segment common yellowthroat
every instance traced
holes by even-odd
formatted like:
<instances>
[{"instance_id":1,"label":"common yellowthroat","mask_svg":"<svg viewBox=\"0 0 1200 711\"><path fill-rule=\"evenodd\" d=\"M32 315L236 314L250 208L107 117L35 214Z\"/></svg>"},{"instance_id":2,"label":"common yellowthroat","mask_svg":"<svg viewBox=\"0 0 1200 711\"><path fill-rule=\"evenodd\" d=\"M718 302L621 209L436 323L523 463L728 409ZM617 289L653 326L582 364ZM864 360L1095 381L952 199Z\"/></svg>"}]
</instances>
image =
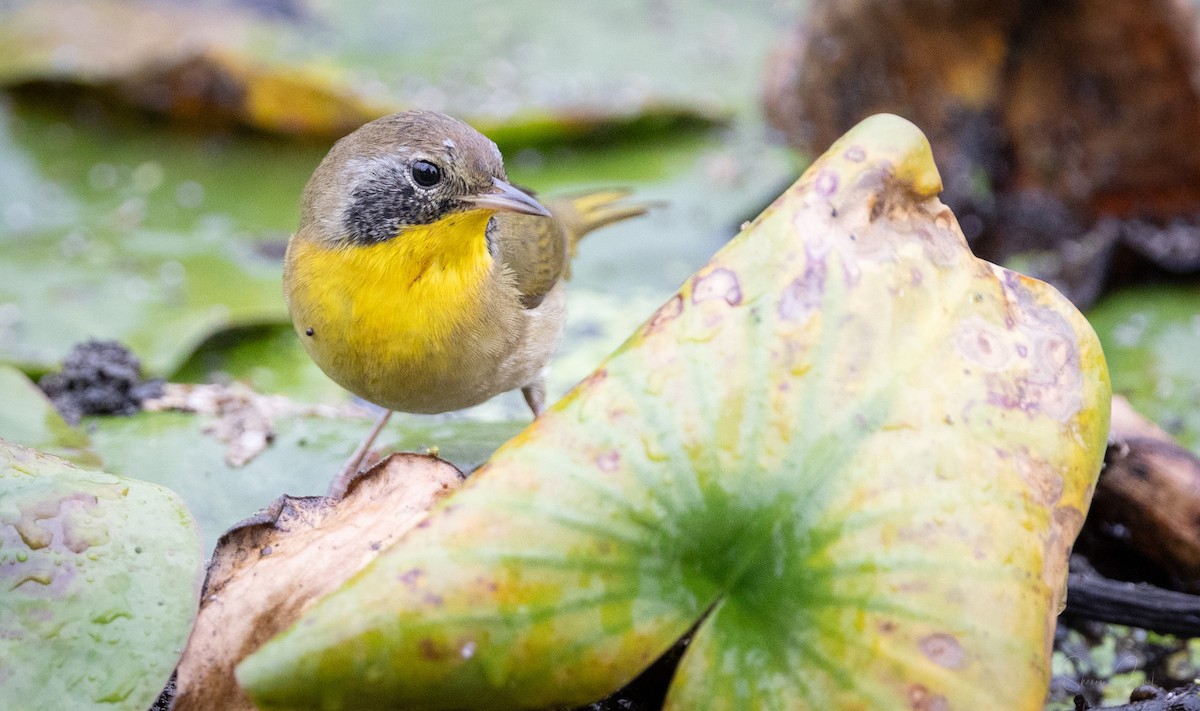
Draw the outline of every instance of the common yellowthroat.
<instances>
[{"instance_id":1,"label":"common yellowthroat","mask_svg":"<svg viewBox=\"0 0 1200 711\"><path fill-rule=\"evenodd\" d=\"M592 229L645 212L646 205L617 204L624 191L604 191L543 203L509 183L497 145L465 123L437 112L410 111L372 121L336 143L317 168L304 189L300 226L288 243L284 272L284 294L294 326L311 357L330 378L357 395L387 409L333 484L335 493L352 477L391 412L440 413L477 405L500 393L520 388L536 418L544 407L545 390L542 371L562 336L565 314L564 282L577 242Z\"/></svg>"}]
</instances>

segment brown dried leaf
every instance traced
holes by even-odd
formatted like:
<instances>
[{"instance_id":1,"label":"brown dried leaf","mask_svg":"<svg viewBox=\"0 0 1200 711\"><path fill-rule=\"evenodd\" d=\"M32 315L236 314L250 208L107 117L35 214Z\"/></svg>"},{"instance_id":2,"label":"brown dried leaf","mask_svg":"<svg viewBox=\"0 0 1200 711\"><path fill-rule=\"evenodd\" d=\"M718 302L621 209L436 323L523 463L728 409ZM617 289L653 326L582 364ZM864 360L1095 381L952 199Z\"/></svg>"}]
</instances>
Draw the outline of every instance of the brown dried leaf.
<instances>
[{"instance_id":1,"label":"brown dried leaf","mask_svg":"<svg viewBox=\"0 0 1200 711\"><path fill-rule=\"evenodd\" d=\"M150 411L180 411L205 415L210 418L202 431L226 445L225 460L230 467L241 467L254 460L275 438L274 420L281 417L353 417L366 415L362 409L354 406L313 405L297 403L283 396L260 394L241 384L178 384L170 383L165 385L162 397L144 401L143 408Z\"/></svg>"},{"instance_id":2,"label":"brown dried leaf","mask_svg":"<svg viewBox=\"0 0 1200 711\"><path fill-rule=\"evenodd\" d=\"M262 512L229 530L219 541L208 570L199 616L178 669L177 692L173 708L182 711L220 708L231 711L254 708L234 680L233 667L274 635L292 625L312 602L337 588L419 521L436 502L459 487L462 475L454 466L433 457L398 453L352 482L345 498L336 503L324 497L280 497Z\"/></svg>"}]
</instances>

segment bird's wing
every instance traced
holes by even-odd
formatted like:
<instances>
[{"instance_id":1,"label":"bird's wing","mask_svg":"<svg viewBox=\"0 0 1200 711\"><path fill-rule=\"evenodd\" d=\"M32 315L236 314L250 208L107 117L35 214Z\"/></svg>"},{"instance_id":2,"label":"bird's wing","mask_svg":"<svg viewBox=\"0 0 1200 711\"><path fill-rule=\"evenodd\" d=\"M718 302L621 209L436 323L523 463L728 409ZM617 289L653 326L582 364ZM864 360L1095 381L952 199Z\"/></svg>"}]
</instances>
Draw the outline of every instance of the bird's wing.
<instances>
[{"instance_id":1,"label":"bird's wing","mask_svg":"<svg viewBox=\"0 0 1200 711\"><path fill-rule=\"evenodd\" d=\"M567 229L559 219L498 212L494 217L489 235L498 252L498 257L511 273L525 308L534 308L539 305L545 296L565 274L569 251Z\"/></svg>"},{"instance_id":2,"label":"bird's wing","mask_svg":"<svg viewBox=\"0 0 1200 711\"><path fill-rule=\"evenodd\" d=\"M500 259L512 272L526 308L535 308L555 284L570 275L570 262L582 237L594 229L642 214L655 205L651 203L624 203L620 201L629 194L624 190L601 190L554 198L544 202L554 217L548 218L507 213L497 213L490 233L498 249Z\"/></svg>"}]
</instances>

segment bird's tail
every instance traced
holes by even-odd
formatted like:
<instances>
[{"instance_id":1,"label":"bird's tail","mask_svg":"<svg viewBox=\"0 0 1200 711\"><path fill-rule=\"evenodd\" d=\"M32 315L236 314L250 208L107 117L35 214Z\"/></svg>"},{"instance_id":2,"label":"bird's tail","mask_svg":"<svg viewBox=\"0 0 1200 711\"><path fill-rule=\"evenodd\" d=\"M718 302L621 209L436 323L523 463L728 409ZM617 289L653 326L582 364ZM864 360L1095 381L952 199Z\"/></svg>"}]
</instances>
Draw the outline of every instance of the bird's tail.
<instances>
[{"instance_id":1,"label":"bird's tail","mask_svg":"<svg viewBox=\"0 0 1200 711\"><path fill-rule=\"evenodd\" d=\"M622 202L631 192L626 189L608 189L571 195L557 196L551 200L548 206L552 213L566 226L569 246L569 254L573 258L580 240L591 231L623 220L642 215L659 204L651 202Z\"/></svg>"}]
</instances>

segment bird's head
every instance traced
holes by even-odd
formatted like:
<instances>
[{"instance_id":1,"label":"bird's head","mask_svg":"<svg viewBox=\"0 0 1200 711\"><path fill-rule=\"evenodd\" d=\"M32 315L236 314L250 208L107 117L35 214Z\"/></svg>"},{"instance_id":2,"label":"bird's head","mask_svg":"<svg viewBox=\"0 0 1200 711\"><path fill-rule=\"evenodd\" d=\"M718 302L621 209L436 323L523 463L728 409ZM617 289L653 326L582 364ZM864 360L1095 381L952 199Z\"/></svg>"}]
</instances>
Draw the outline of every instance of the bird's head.
<instances>
[{"instance_id":1,"label":"bird's head","mask_svg":"<svg viewBox=\"0 0 1200 711\"><path fill-rule=\"evenodd\" d=\"M464 122L436 112L411 111L390 115L369 123L337 142L313 174L305 190L300 229L326 242L368 245L390 240L410 227L429 225L462 213L504 211L549 217L549 211L530 195L508 183L500 152L494 143Z\"/></svg>"}]
</instances>

